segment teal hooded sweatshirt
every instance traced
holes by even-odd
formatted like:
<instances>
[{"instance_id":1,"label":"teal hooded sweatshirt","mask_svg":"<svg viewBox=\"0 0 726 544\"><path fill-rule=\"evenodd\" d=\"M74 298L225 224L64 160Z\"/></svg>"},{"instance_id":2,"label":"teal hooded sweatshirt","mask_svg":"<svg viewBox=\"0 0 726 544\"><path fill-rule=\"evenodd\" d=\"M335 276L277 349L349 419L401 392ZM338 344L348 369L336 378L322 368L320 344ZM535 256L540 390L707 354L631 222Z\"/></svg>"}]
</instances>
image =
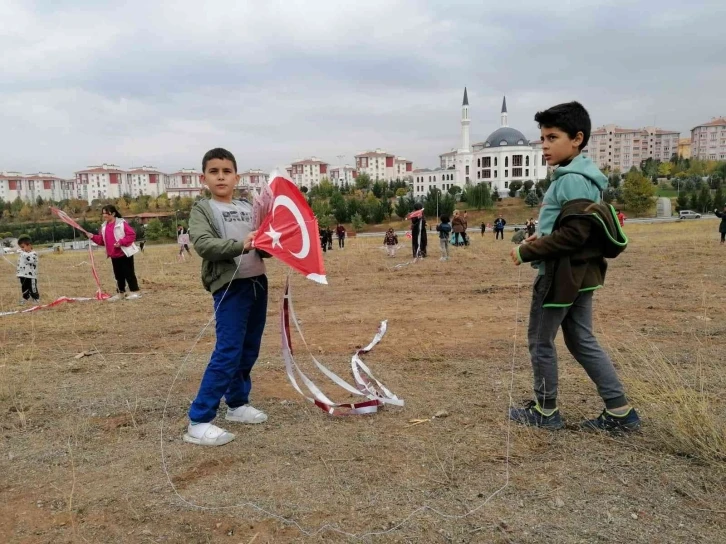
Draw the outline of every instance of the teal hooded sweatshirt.
<instances>
[{"instance_id":1,"label":"teal hooded sweatshirt","mask_svg":"<svg viewBox=\"0 0 726 544\"><path fill-rule=\"evenodd\" d=\"M539 236L545 236L551 233L556 219L564 206L568 201L578 199L587 199L599 203L601 199L601 192L607 188L608 179L589 158L581 154L574 157L568 165L559 167L554 171L551 183L543 198L543 203L540 210L538 225ZM539 263L539 274L544 275L544 263Z\"/></svg>"}]
</instances>

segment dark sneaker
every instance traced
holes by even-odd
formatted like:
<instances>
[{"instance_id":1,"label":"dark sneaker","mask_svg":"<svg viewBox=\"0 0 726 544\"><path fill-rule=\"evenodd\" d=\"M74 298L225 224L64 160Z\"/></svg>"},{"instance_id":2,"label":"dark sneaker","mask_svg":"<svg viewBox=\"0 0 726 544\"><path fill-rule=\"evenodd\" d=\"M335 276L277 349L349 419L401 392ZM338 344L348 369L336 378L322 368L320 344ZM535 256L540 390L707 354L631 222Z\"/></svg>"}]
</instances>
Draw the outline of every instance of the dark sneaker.
<instances>
[{"instance_id":1,"label":"dark sneaker","mask_svg":"<svg viewBox=\"0 0 726 544\"><path fill-rule=\"evenodd\" d=\"M529 401L527 405L523 408L510 408L509 413L510 419L523 425L539 427L552 430L556 430L564 428L564 422L563 422L558 409L549 416L543 414L540 407L536 401Z\"/></svg>"},{"instance_id":2,"label":"dark sneaker","mask_svg":"<svg viewBox=\"0 0 726 544\"><path fill-rule=\"evenodd\" d=\"M599 417L595 419L585 421L579 426L584 430L595 430L613 432L631 432L639 430L641 426L641 421L635 409L631 408L627 414L623 416L617 416L605 410L601 413Z\"/></svg>"}]
</instances>

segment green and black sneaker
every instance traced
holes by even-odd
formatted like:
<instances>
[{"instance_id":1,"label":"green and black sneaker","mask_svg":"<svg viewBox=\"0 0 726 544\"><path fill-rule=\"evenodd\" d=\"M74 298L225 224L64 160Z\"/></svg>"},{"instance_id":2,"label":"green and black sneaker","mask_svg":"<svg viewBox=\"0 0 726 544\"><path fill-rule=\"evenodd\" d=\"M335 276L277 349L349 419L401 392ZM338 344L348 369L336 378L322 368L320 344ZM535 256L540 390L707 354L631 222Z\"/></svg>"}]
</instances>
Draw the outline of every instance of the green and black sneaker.
<instances>
[{"instance_id":1,"label":"green and black sneaker","mask_svg":"<svg viewBox=\"0 0 726 544\"><path fill-rule=\"evenodd\" d=\"M598 418L584 421L580 426L582 430L599 431L604 431L617 433L632 432L639 430L641 427L641 421L635 409L631 407L628 412L621 416L614 414L606 409L602 412Z\"/></svg>"},{"instance_id":2,"label":"green and black sneaker","mask_svg":"<svg viewBox=\"0 0 726 544\"><path fill-rule=\"evenodd\" d=\"M524 408L510 408L509 413L509 418L514 421L524 425L538 427L553 430L558 430L564 428L564 423L560 415L558 407L553 412L546 416L539 405L536 401L529 401Z\"/></svg>"}]
</instances>

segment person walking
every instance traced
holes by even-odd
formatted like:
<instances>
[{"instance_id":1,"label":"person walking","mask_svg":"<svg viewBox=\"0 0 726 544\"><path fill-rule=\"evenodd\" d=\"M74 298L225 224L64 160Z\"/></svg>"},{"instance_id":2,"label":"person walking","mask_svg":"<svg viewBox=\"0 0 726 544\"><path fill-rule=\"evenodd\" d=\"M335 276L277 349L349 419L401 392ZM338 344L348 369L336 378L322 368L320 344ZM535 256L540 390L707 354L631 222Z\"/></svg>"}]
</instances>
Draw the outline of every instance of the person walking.
<instances>
[{"instance_id":1,"label":"person walking","mask_svg":"<svg viewBox=\"0 0 726 544\"><path fill-rule=\"evenodd\" d=\"M486 230L486 223L483 221L480 226L481 230L481 234L482 238L485 234Z\"/></svg>"},{"instance_id":2,"label":"person walking","mask_svg":"<svg viewBox=\"0 0 726 544\"><path fill-rule=\"evenodd\" d=\"M449 216L444 214L440 218L440 223L435 227L439 234L440 247L442 255L440 259L442 261L448 261L449 257L449 239L452 229Z\"/></svg>"},{"instance_id":3,"label":"person walking","mask_svg":"<svg viewBox=\"0 0 726 544\"><path fill-rule=\"evenodd\" d=\"M389 228L384 237L384 245L386 249L388 257L395 257L395 253L398 245L398 240L397 236L394 231L393 228Z\"/></svg>"},{"instance_id":4,"label":"person walking","mask_svg":"<svg viewBox=\"0 0 726 544\"><path fill-rule=\"evenodd\" d=\"M506 224L506 220L502 216L500 213L494 223L495 240L501 236L501 239L504 240L504 236L503 234L504 228Z\"/></svg>"},{"instance_id":5,"label":"person walking","mask_svg":"<svg viewBox=\"0 0 726 544\"><path fill-rule=\"evenodd\" d=\"M720 240L720 244L724 244L726 237L726 205L725 205L722 212L719 212L716 208L715 215L722 220L721 221L719 226Z\"/></svg>"},{"instance_id":6,"label":"person walking","mask_svg":"<svg viewBox=\"0 0 726 544\"><path fill-rule=\"evenodd\" d=\"M465 246L469 246L469 240L467 232L468 228L468 214L467 210L464 210L463 215L463 222L464 230L462 234L464 243Z\"/></svg>"},{"instance_id":7,"label":"person walking","mask_svg":"<svg viewBox=\"0 0 726 544\"><path fill-rule=\"evenodd\" d=\"M190 240L189 231L182 225L177 225L177 237L179 249L177 260L184 263L185 259L184 251L186 250L187 254L192 255L189 248Z\"/></svg>"},{"instance_id":8,"label":"person walking","mask_svg":"<svg viewBox=\"0 0 726 544\"><path fill-rule=\"evenodd\" d=\"M339 222L336 228L336 232L338 240L339 249L344 249L345 245L346 231L345 227L341 224Z\"/></svg>"},{"instance_id":9,"label":"person walking","mask_svg":"<svg viewBox=\"0 0 726 544\"><path fill-rule=\"evenodd\" d=\"M413 217L411 220L412 246L412 251L414 259L427 257L427 242L426 221L423 214L419 217ZM418 211L423 209L423 205L418 201L414 206L414 211Z\"/></svg>"},{"instance_id":10,"label":"person walking","mask_svg":"<svg viewBox=\"0 0 726 544\"><path fill-rule=\"evenodd\" d=\"M536 230L536 224L534 219L533 218L529 218L525 225L525 229L527 236L528 237L529 237L535 234Z\"/></svg>"}]
</instances>

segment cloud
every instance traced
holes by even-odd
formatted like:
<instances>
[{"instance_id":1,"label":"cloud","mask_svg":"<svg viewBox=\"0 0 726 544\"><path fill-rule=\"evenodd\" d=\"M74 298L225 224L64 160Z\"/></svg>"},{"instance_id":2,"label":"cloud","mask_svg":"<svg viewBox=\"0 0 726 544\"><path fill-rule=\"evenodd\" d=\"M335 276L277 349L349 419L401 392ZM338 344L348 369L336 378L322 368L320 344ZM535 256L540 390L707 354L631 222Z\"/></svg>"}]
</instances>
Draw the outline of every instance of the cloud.
<instances>
[{"instance_id":1,"label":"cloud","mask_svg":"<svg viewBox=\"0 0 726 544\"><path fill-rule=\"evenodd\" d=\"M130 1L113 4L78 0L10 1L0 2L0 20L14 22L0 27L0 145L3 150L0 170L52 171L65 176L92 163L111 162L127 167L149 163L168 171L197 164L207 148L224 144L238 155L241 168L282 166L299 157L316 155L334 164L342 153L350 163L357 152L379 146L413 160L416 166L435 166L438 154L459 145L459 116L463 85L469 86L473 141L482 140L498 126L502 94L507 94L510 124L533 138L537 132L532 119L535 112L559 101L578 99L589 108L595 126L611 122L626 126L657 125L686 132L694 125L726 112L722 90L726 84L726 47L721 36L726 17L713 0L689 8L674 0L609 1L601 0L547 4L528 0L496 3L372 0L364 4L325 0L249 2L229 1Z\"/></svg>"}]
</instances>

